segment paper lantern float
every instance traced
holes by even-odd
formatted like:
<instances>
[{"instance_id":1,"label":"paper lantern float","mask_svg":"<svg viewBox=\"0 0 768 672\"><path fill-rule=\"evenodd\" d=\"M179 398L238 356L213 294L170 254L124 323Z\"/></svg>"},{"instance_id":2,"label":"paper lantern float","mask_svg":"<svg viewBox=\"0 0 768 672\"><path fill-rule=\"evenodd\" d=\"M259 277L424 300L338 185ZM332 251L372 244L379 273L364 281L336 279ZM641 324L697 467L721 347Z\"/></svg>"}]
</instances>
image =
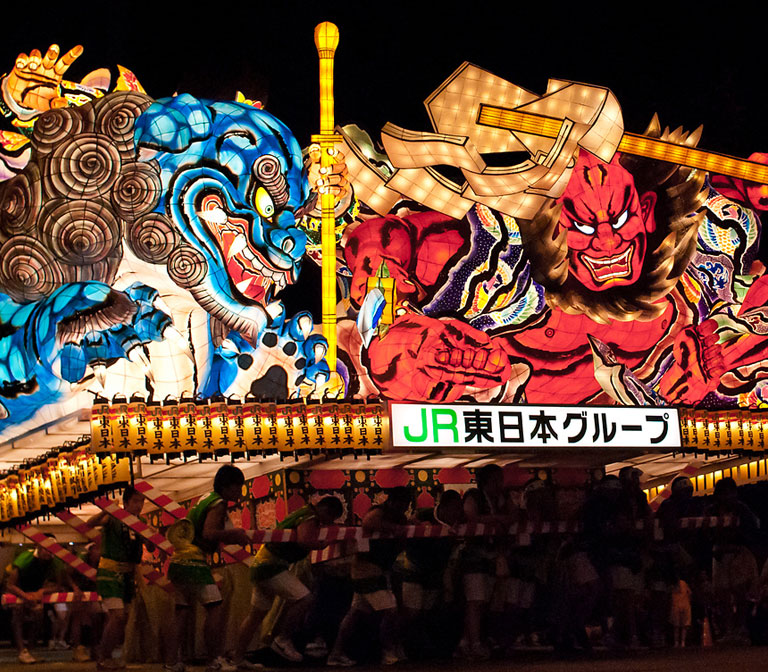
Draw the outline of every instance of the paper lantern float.
<instances>
[{"instance_id":1,"label":"paper lantern float","mask_svg":"<svg viewBox=\"0 0 768 672\"><path fill-rule=\"evenodd\" d=\"M350 177L359 199L384 217L365 218L345 234L343 246L360 338L357 342L341 324L359 388L395 401L528 401L532 403L622 403L760 407L765 389L758 364L765 359L767 280L751 263L756 259L759 222L751 209L760 203L729 200L705 183L704 168L746 179L768 181L768 167L752 161L741 161L695 149L701 133L663 130L655 118L643 137L625 133L617 101L607 89L554 80L540 97L475 66L464 64L426 100L434 133L421 133L386 125L380 137L388 156L373 158L370 141L353 132L344 135ZM361 288L360 275L371 277L385 260L399 299L411 305L385 332L372 336L371 317L381 310L380 296ZM488 167L484 154L526 150L531 160L508 168ZM615 370L590 357L590 336L618 356ZM442 177L434 167L442 165L458 168L466 181L462 185ZM716 321L719 347L711 342L707 320ZM613 252L593 252L604 236ZM627 188L632 196L631 208L621 198ZM504 357L512 364L508 369L498 364Z\"/></svg>"},{"instance_id":2,"label":"paper lantern float","mask_svg":"<svg viewBox=\"0 0 768 672\"><path fill-rule=\"evenodd\" d=\"M373 318L349 309L364 333L363 347L340 328L348 392L417 400L532 401L555 394L574 402L600 400L612 375L598 375L588 356L562 367L554 359L585 348L590 334L622 358L626 375L661 403L760 406L764 389L754 368L746 382L735 377L744 360L732 355L717 390L696 389L690 372L668 364L681 332L710 318L718 320L720 338L731 354L750 349L744 342L762 336L763 283L749 272L760 227L751 211L709 190L692 257L694 224L680 225L696 206L701 173L660 163L659 159L754 180L767 180L765 167L695 150L699 133L664 132L655 123L644 137L625 133L618 103L606 88L553 80L541 97L474 66L464 64L426 101L435 133L420 134L387 124L382 135L386 157L373 151L358 128L344 132L346 158L357 199L382 215L410 200L434 210L417 227L411 214L403 221L418 249L396 251L364 221L341 244L352 277L361 264L349 240L364 241L388 259L391 280L365 278ZM112 396L137 391L150 398L256 393L278 399L314 391L329 374L322 360L327 350L308 317L288 320L270 293L296 274L306 237L295 225L307 196L297 143L280 121L244 103L210 103L185 95L154 102L123 72L122 92L38 116L32 134L33 159L24 171L0 185L0 289L20 305L3 305L0 318L18 332L0 345L0 383L6 383L0 425L12 432L88 397L73 398L67 382ZM663 274L669 285L636 301L632 288L616 290L609 310L554 271L563 264L541 264L531 241L552 239L555 262L570 250L552 210L568 186L577 153L593 155L591 172L626 170L639 196L657 193L657 210L671 211L679 254L655 257L644 279L652 284ZM321 143L333 140L331 44L321 45ZM509 169L489 168L482 154L526 150L532 159ZM433 169L443 163L459 167L466 184L451 183ZM648 317L666 300L677 317L661 327ZM577 198L586 203L590 185L580 185ZM279 257L286 267L256 268ZM629 152L652 156L644 165ZM438 344L419 340L438 333ZM247 230L249 218L262 224ZM657 249L670 246L662 236ZM674 391L681 380L686 393Z\"/></svg>"},{"instance_id":3,"label":"paper lantern float","mask_svg":"<svg viewBox=\"0 0 768 672\"><path fill-rule=\"evenodd\" d=\"M55 408L69 412L73 391L167 395L257 394L279 398L323 392L328 381L325 340L314 334L311 316L306 312L289 319L274 293L296 279L306 238L294 221L308 195L299 147L286 127L267 113L243 103L208 103L183 95L157 102L138 92L112 93L86 105L52 110L37 117L32 136L32 159L19 175L0 184L0 290L10 297L0 314L20 334L7 337L8 362L0 361L0 382L12 388L3 401L1 425L10 434L23 423Z\"/></svg>"}]
</instances>

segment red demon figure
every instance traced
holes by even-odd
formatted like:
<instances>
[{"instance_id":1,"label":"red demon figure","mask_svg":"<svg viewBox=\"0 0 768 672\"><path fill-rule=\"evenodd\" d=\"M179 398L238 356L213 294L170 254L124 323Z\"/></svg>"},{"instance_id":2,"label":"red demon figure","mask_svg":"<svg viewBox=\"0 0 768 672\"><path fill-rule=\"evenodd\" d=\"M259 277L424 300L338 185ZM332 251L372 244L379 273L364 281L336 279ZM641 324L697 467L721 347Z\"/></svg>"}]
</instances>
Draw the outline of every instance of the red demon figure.
<instances>
[{"instance_id":1,"label":"red demon figure","mask_svg":"<svg viewBox=\"0 0 768 672\"><path fill-rule=\"evenodd\" d=\"M477 205L460 221L429 211L365 220L350 232L343 253L352 273L351 300L359 306L365 297L366 281L385 262L409 308L381 335L374 337L368 348L350 348L350 359L360 375L352 384L364 392L369 380L388 399L450 401L461 399L512 400L524 397L531 403L579 403L598 398L603 392L595 377L589 334L609 345L618 359L667 402L693 404L719 389L720 396L739 397L733 373L762 358L763 338L759 329L743 334L724 345L718 344L718 311L738 319L739 311L766 305L766 281L748 273L749 255L742 245L738 259L723 260L730 250L707 248L697 236L700 227L710 227L711 238L719 240L730 225L721 221L723 197L705 184L705 175L695 170L644 159L617 155L610 164L582 151L563 196L543 208L532 221L517 221ZM729 212L745 226L758 227L755 215L728 200ZM746 279L747 297L722 301L737 276ZM725 263L726 288L715 289L713 272ZM730 385L722 383L727 370L731 370ZM647 131L660 136L658 127Z\"/></svg>"}]
</instances>

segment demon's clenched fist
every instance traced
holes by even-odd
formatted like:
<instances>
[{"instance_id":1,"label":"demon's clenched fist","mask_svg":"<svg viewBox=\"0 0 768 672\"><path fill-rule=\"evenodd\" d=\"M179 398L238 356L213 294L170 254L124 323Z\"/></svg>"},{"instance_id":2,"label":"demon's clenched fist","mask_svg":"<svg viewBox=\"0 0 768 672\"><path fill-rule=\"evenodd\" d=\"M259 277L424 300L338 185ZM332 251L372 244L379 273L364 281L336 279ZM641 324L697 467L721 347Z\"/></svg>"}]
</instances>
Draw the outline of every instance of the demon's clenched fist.
<instances>
[{"instance_id":1,"label":"demon's clenched fist","mask_svg":"<svg viewBox=\"0 0 768 672\"><path fill-rule=\"evenodd\" d=\"M423 400L450 402L457 400L470 388L483 390L504 385L510 377L510 362L500 340L491 338L484 333L456 319L436 319L420 315L406 315L397 319L383 338L375 338L368 349L371 377L382 392L390 399Z\"/></svg>"}]
</instances>

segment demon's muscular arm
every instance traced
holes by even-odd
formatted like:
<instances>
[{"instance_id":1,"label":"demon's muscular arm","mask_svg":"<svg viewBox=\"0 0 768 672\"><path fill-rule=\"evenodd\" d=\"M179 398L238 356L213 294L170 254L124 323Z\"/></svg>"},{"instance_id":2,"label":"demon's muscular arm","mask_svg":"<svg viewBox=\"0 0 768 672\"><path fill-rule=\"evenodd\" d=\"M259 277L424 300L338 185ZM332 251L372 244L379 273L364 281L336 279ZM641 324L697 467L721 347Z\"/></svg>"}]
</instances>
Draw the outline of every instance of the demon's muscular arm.
<instances>
[{"instance_id":1,"label":"demon's muscular arm","mask_svg":"<svg viewBox=\"0 0 768 672\"><path fill-rule=\"evenodd\" d=\"M501 342L459 320L447 317L438 319L409 311L397 318L384 337L375 337L364 355L371 378L383 394L391 399L455 401L469 389L486 389L503 385L510 376L510 364ZM401 218L391 216L369 220L359 225L350 235L344 249L345 259L352 272L351 299L359 306L365 298L367 279L375 275L385 261L390 277L395 278L398 300L417 308L445 282L448 274L469 243L469 233L465 223L435 212L422 212Z\"/></svg>"},{"instance_id":2,"label":"demon's muscular arm","mask_svg":"<svg viewBox=\"0 0 768 672\"><path fill-rule=\"evenodd\" d=\"M461 222L436 212L424 212L410 215L403 218L391 216L368 220L357 227L350 235L344 250L346 261L353 273L351 285L351 298L359 305L365 297L367 278L376 276L382 262L386 263L390 277L395 279L399 298L418 306L450 269L449 264L465 243L466 237L461 230Z\"/></svg>"},{"instance_id":3,"label":"demon's muscular arm","mask_svg":"<svg viewBox=\"0 0 768 672\"><path fill-rule=\"evenodd\" d=\"M729 339L723 347L723 356L729 373L723 380L721 386L723 392L727 393L745 388L745 383L753 373L752 369L765 359L766 335L768 331L768 278L762 262L754 262L744 280L751 279L751 283L737 310L732 311L737 321L741 323L743 333L737 337ZM751 210L765 220L768 212L768 185L751 182L737 178L715 175L711 177L711 185L725 197ZM753 153L748 160L758 163L768 164L768 153Z\"/></svg>"}]
</instances>

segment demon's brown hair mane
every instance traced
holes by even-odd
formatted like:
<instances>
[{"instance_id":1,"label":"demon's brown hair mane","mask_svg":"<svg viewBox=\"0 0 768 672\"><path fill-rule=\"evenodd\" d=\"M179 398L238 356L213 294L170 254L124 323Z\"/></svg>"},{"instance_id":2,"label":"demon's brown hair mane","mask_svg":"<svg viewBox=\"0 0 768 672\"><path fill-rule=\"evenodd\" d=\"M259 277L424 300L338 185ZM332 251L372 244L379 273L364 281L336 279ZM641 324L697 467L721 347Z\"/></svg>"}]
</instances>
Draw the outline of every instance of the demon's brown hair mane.
<instances>
[{"instance_id":1,"label":"demon's brown hair mane","mask_svg":"<svg viewBox=\"0 0 768 672\"><path fill-rule=\"evenodd\" d=\"M533 278L545 288L547 305L571 314L584 314L598 322L640 320L647 321L657 318L666 308L666 302L658 302L672 290L687 266L695 250L699 225L704 215L700 209L707 195L702 189L706 173L694 169L630 155L621 155L620 164L633 175L638 195L651 191L657 194L655 209L656 230L648 239L649 252L645 258L640 279L632 285L611 288L597 292L585 288L569 271L566 230L559 226L561 205L553 202L543 207L531 221L519 223L524 246L530 260ZM678 129L672 132L665 128L662 134L658 119L655 115L644 135L691 147L697 145L701 132L700 128L690 134Z\"/></svg>"}]
</instances>

